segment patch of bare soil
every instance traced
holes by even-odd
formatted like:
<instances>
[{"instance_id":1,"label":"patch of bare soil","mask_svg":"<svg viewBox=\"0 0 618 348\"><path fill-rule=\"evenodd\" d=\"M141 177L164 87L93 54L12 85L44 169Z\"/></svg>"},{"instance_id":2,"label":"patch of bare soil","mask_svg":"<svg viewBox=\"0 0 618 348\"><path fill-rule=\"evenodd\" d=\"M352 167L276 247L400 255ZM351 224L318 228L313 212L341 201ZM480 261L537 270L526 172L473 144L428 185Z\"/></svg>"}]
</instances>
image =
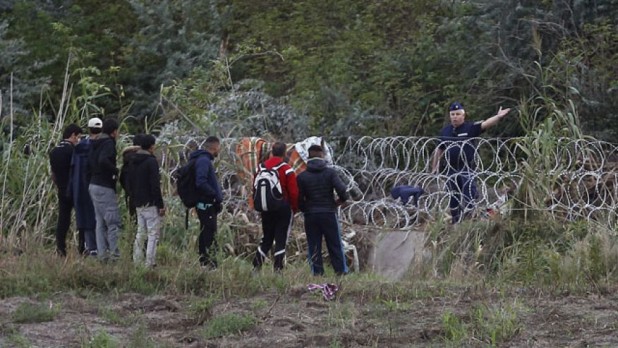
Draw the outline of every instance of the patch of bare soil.
<instances>
[{"instance_id":1,"label":"patch of bare soil","mask_svg":"<svg viewBox=\"0 0 618 348\"><path fill-rule=\"evenodd\" d=\"M241 347L264 346L289 347L381 347L444 346L447 335L443 320L445 313L452 313L465 322L474 308L507 308L515 314L516 331L513 335L498 345L505 347L549 347L618 346L618 296L611 292L607 295L555 296L529 291L514 291L511 295L487 290L449 289L422 296L410 296L408 300L387 301L376 299L374 290L365 294L361 291L347 292L344 283L335 301L326 301L317 293L310 293L300 286L283 293L265 293L254 297L217 302L210 310L205 320L198 320L190 309L193 298L131 294L81 297L62 293L47 299L17 297L0 300L0 347L22 346L23 342L35 347L86 347L97 334L104 333L123 346L132 346L149 343L143 346L186 347ZM59 309L53 321L39 323L14 323L12 313L25 302L42 304ZM254 319L254 324L239 332L227 333L207 339L206 330L218 317L231 313L248 316ZM478 340L471 345L485 346L490 342Z\"/></svg>"}]
</instances>

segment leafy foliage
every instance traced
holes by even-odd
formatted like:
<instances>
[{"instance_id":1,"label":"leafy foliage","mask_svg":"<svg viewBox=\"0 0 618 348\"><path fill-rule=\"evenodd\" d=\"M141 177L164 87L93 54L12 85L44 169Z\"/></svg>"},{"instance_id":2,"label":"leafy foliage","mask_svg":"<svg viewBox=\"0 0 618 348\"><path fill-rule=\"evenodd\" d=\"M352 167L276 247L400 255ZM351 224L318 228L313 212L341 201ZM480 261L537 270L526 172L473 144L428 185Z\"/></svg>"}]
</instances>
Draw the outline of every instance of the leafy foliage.
<instances>
[{"instance_id":1,"label":"leafy foliage","mask_svg":"<svg viewBox=\"0 0 618 348\"><path fill-rule=\"evenodd\" d=\"M616 117L617 13L615 1L552 0L538 3L512 0L436 1L421 0L380 2L343 0L334 3L312 0L280 3L213 0L201 3L171 0L115 0L104 2L89 0L63 1L3 1L0 19L9 26L0 27L0 41L7 53L0 62L3 91L7 92L7 77L13 72L15 109L21 114L42 104L42 113L53 119L58 112L53 105L64 89L61 83L68 60L72 70L97 69L91 81L108 89L96 102L97 113L133 119L132 127L140 131L149 125L190 119L189 126L211 132L230 119L227 115L241 111L243 121L255 113L254 102L257 98L273 119L242 129L246 132L262 131L292 139L302 134L286 134L300 118L303 132L334 136L363 135L434 135L445 120L445 107L454 99L463 101L472 119L488 118L500 105L511 106L543 96L556 100L558 109L565 109L571 100L581 116L584 131L607 140L615 136ZM514 121L491 131L497 135L522 135L527 131ZM270 124L280 124L283 117L284 128L275 130ZM249 88L237 84L252 81ZM47 86L41 99L41 86Z\"/></svg>"}]
</instances>

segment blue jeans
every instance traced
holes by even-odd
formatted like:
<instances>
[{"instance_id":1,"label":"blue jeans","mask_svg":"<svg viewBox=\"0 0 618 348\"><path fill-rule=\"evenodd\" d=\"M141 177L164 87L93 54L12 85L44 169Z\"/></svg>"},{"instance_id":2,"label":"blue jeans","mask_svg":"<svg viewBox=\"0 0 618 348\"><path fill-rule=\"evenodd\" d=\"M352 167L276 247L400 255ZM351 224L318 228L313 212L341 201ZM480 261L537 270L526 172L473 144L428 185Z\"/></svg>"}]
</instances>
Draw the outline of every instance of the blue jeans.
<instances>
[{"instance_id":1,"label":"blue jeans","mask_svg":"<svg viewBox=\"0 0 618 348\"><path fill-rule=\"evenodd\" d=\"M304 222L307 239L308 249L308 259L313 275L323 275L324 271L322 256L322 240L324 237L332 266L338 276L339 275L348 273L348 270L344 253L339 224L336 213L304 213Z\"/></svg>"},{"instance_id":2,"label":"blue jeans","mask_svg":"<svg viewBox=\"0 0 618 348\"><path fill-rule=\"evenodd\" d=\"M462 172L458 173L455 173L450 176L447 182L447 187L450 193L449 207L451 211L452 221L453 224L460 222L462 218L462 211L463 209L464 215L473 210L477 196L477 190L474 173L466 172Z\"/></svg>"}]
</instances>

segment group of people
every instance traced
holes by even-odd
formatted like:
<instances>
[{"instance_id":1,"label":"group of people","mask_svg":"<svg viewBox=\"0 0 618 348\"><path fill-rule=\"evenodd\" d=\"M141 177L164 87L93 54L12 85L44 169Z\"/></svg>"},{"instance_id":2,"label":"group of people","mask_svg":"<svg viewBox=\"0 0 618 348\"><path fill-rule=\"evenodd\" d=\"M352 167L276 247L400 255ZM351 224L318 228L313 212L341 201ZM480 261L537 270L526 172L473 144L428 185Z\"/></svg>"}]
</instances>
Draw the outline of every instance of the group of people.
<instances>
[{"instance_id":1,"label":"group of people","mask_svg":"<svg viewBox=\"0 0 618 348\"><path fill-rule=\"evenodd\" d=\"M283 195L284 205L273 211L261 211L261 218L263 235L253 260L254 271L258 271L262 266L274 241L273 260L274 271L279 272L284 268L287 239L291 231L292 221L294 213L301 211L304 217L304 227L307 239L308 261L313 275L324 275L324 269L322 255L322 241L324 240L328 251L331 264L337 275L345 275L348 271L337 213L337 207L345 202L348 198L345 185L334 170L327 165L324 149L319 145L313 145L308 148L308 157L306 170L297 176L292 168L285 162L286 144L282 142L274 142L271 151L271 157L260 166L261 170L270 170L276 167Z\"/></svg>"},{"instance_id":2,"label":"group of people","mask_svg":"<svg viewBox=\"0 0 618 348\"><path fill-rule=\"evenodd\" d=\"M118 240L121 224L116 186L120 174L117 165L116 141L119 124L113 119L92 118L88 122L88 136L80 140L82 128L75 124L68 125L63 133L63 140L49 153L53 181L57 187L59 212L56 233L57 253L64 256L67 252L66 237L70 225L71 209L75 209L80 253L96 256L104 260L119 258ZM253 259L254 270L260 270L274 242L273 255L275 272L284 268L286 247L295 212L303 212L308 248L308 259L313 275L324 274L322 258L322 240L325 240L331 263L336 274L348 273L336 208L348 199L346 187L333 169L329 167L324 159L324 149L317 144L308 148L307 170L297 176L292 168L285 162L286 144L278 141L272 145L271 157L261 164L265 170L276 169L285 203L279 210L261 212L263 236ZM137 232L133 247L133 260L138 263L144 262L149 268L156 265L156 248L165 209L161 193L159 166L154 154L156 138L151 135L138 135L134 137L134 151L125 153L120 181L128 196L129 209L137 219ZM511 110L500 108L496 115L479 122L466 121L463 104L454 101L449 107L450 124L444 127L440 133L441 141L437 147L432 160L432 172L437 174L444 154L447 165L446 171L452 223L460 222L472 209L477 195L474 169L475 145L465 139L477 137L485 130L497 124ZM195 149L188 158L195 163L195 189L199 197L196 210L200 223L200 233L198 241L199 262L204 267L213 269L217 267L215 253L216 249L217 216L222 210L223 195L213 164L220 151L221 145L218 137L210 136L205 141L204 149ZM413 194L416 201L420 192L393 192L406 200Z\"/></svg>"},{"instance_id":3,"label":"group of people","mask_svg":"<svg viewBox=\"0 0 618 348\"><path fill-rule=\"evenodd\" d=\"M71 222L71 210L75 208L78 233L78 251L83 254L97 256L103 260L120 258L118 242L121 224L116 186L119 180L127 195L127 208L137 221L137 231L133 246L133 261L151 267L156 266L156 248L161 228L161 219L166 212L161 192L159 165L154 153L156 140L151 134L140 134L133 137L133 145L123 151L122 171L117 166L116 140L118 136L118 124L116 120L92 118L88 123L89 135L80 140L82 128L72 123L63 131L63 139L49 154L53 181L57 189L59 211L56 232L56 246L58 255L67 256L66 238ZM252 263L257 271L261 268L274 241L274 269L281 272L285 262L285 251L294 213L300 211L304 212L310 265L314 275L324 274L321 247L324 236L335 273L342 274L348 273L336 212L337 206L347 200L346 187L333 169L327 166L322 147L315 145L310 147L306 171L297 177L292 169L284 160L286 145L278 141L272 148L272 156L262 164L269 169L277 166L285 203L278 211L261 212L263 237ZM221 144L216 136L206 138L203 149L194 149L188 159L194 162L195 188L198 198L195 208L200 224L200 234L198 240L199 262L203 268L217 269L216 250L217 217L222 210L223 193L215 171L214 162L220 152ZM337 191L338 199L333 196Z\"/></svg>"},{"instance_id":4,"label":"group of people","mask_svg":"<svg viewBox=\"0 0 618 348\"><path fill-rule=\"evenodd\" d=\"M78 250L81 254L96 256L105 261L118 259L120 255L118 241L121 228L121 220L116 189L120 172L117 166L116 140L118 136L119 123L113 119L92 118L88 122L89 135L81 140L82 128L75 124L68 125L63 132L63 139L49 154L53 182L57 188L59 213L56 231L56 248L58 255L67 256L66 236L71 222L71 209L75 209L78 234ZM134 144L139 147L123 167L123 185L135 210L138 228L134 246L133 258L137 262L144 262L144 245L146 250L145 264L150 267L154 267L157 240L160 232L161 218L165 213L160 187L159 164L154 156L155 138L151 135L141 135L134 138ZM145 244L146 234L149 238Z\"/></svg>"}]
</instances>

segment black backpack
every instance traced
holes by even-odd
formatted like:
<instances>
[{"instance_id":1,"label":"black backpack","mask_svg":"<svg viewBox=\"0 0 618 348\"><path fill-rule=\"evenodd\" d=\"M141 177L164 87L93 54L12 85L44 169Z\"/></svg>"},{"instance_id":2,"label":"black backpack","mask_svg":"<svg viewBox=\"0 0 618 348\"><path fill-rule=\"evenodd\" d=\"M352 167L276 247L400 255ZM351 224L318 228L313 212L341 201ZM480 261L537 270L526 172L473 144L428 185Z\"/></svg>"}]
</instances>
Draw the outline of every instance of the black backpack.
<instances>
[{"instance_id":1,"label":"black backpack","mask_svg":"<svg viewBox=\"0 0 618 348\"><path fill-rule=\"evenodd\" d=\"M259 164L258 171L254 180L254 191L253 193L254 209L260 212L270 212L279 210L286 206L286 203L283 196L283 192L279 177L278 169L287 163L283 162L277 166L267 170L263 163Z\"/></svg>"},{"instance_id":2,"label":"black backpack","mask_svg":"<svg viewBox=\"0 0 618 348\"><path fill-rule=\"evenodd\" d=\"M178 169L175 175L177 192L182 202L187 209L192 208L196 206L199 200L199 196L196 184L196 171L195 167L196 159L192 159L186 164Z\"/></svg>"}]
</instances>

